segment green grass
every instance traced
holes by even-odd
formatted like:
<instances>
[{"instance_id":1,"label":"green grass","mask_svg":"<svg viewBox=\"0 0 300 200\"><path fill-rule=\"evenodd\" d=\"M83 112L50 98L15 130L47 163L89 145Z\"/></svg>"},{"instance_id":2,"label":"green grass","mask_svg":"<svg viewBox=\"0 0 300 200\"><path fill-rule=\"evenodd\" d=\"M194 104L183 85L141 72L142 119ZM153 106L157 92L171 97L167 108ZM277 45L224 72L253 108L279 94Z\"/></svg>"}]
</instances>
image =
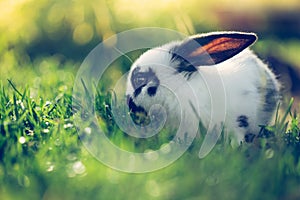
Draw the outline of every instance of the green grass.
<instances>
[{"instance_id":1,"label":"green grass","mask_svg":"<svg viewBox=\"0 0 300 200\"><path fill-rule=\"evenodd\" d=\"M299 137L300 131L298 114L290 112L291 103L283 114L277 113L275 123L263 128L259 138L249 144L244 144L237 148L232 148L226 141L220 140L210 154L201 160L197 157L202 139L197 138L187 152L179 159L171 165L155 172L142 174L130 174L116 171L107 167L93 157L84 147L80 141L73 123L72 96L72 82L52 81L47 80L56 77L57 70L53 70L52 74L43 77L44 84L38 88L38 95L31 97L33 85L23 86L10 80L3 80L0 89L0 199L289 199L295 199L300 198L299 192L300 186L300 146ZM97 94L97 105L99 116L108 131L107 135L118 145L131 150L144 149L146 143L140 143L131 140L117 128L112 118L109 105L110 95L99 90ZM165 136L158 137L153 141L149 145L166 142ZM60 71L60 76L66 76L69 72Z\"/></svg>"},{"instance_id":2,"label":"green grass","mask_svg":"<svg viewBox=\"0 0 300 200\"><path fill-rule=\"evenodd\" d=\"M28 1L0 2L0 31L0 200L42 199L47 200L70 199L159 199L179 199L300 199L300 138L299 114L291 111L291 104L280 109L285 111L277 113L274 124L263 126L259 135L253 143L243 144L238 147L232 147L227 140L221 139L206 158L199 160L198 155L203 137L197 137L186 153L171 165L155 172L140 174L132 174L116 171L106 166L93 157L85 148L80 140L75 127L73 116L76 111L72 109L72 89L76 71L86 55L100 42L117 33L137 27L161 27L173 29L186 34L192 34L220 30L226 30L230 27L244 27L238 20L226 25L231 16L239 15L237 19L254 19L256 24L250 23L246 31L256 31L261 39L252 47L266 60L271 52L281 60L294 65L294 70L298 68L300 43L293 32L279 30L285 20L275 20L269 13L288 14L285 9L295 7L296 1L287 3L283 6L276 1L269 4L264 1L244 1L233 10L231 2L195 1L153 1L145 10L144 1L123 1L119 0L90 2L61 0L59 1ZM164 132L148 140L136 140L121 132L112 118L110 103L112 95L105 90L130 68L131 61L140 56L140 51L128 53L129 59L118 58L113 64L118 67L109 69L99 83L97 92L96 105L99 121L105 130L106 134L113 143L127 150L138 152L157 148L169 140L168 132ZM249 9L257 11L250 15ZM284 85L288 90L290 85ZM155 35L150 39L156 40Z\"/></svg>"}]
</instances>

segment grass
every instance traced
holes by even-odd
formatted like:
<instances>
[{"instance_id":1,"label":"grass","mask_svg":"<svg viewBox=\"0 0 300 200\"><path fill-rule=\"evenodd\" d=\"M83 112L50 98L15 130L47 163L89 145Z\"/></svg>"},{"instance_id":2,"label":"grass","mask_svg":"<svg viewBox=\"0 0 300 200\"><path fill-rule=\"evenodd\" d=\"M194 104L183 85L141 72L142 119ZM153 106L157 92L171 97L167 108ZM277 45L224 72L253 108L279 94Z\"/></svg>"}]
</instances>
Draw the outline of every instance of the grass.
<instances>
[{"instance_id":1,"label":"grass","mask_svg":"<svg viewBox=\"0 0 300 200\"><path fill-rule=\"evenodd\" d=\"M299 199L300 179L300 144L299 137L300 131L298 114L290 111L292 101L282 116L277 112L275 124L263 127L259 137L252 143L244 144L237 148L233 148L226 142L220 141L208 156L201 160L197 157L201 141L198 137L187 152L173 164L156 172L141 174L131 174L115 171L97 161L83 146L78 137L73 121L71 82L59 82L55 85L45 84L38 89L39 95L31 97L32 89L29 84L26 88L10 80L1 82L0 92L0 199L242 199ZM145 147L146 143L139 143L131 140L117 128L111 116L109 103L111 96L105 92L99 90L97 96L96 107L111 140L118 145L131 150L146 149L153 144L162 143L166 140L165 136L158 137Z\"/></svg>"},{"instance_id":2,"label":"grass","mask_svg":"<svg viewBox=\"0 0 300 200\"><path fill-rule=\"evenodd\" d=\"M76 68L76 62L81 62L88 52L101 41L121 31L139 27L165 27L189 34L220 30L228 26L218 18L229 17L232 10L232 3L223 1L218 4L214 2L184 1L154 1L146 10L143 1L133 1L129 6L127 1L119 0L88 3L83 1L64 1L23 1L0 4L4 14L0 19L0 62L0 200L42 199L47 200L70 199L179 199L300 199L300 138L299 114L291 111L292 101L282 114L278 112L274 124L263 126L258 138L252 143L243 144L234 148L226 141L220 140L208 156L200 160L198 156L202 137L197 137L186 153L171 165L155 172L142 174L130 174L116 171L106 166L93 157L85 148L79 138L74 124L72 104L72 90ZM281 20L270 20L274 15L268 15L275 7L277 12L292 6L296 3L282 1L285 6L273 2L271 7L264 1L249 2L241 1L243 5L236 5L243 20L244 10L259 10L254 13L255 26L249 24L249 31L256 31L262 39L253 47L266 58L273 51L290 63L298 66L299 41L290 37L297 34L285 31L282 39L283 32L276 27L281 27ZM139 152L157 148L169 140L168 132L164 132L151 140L135 140L120 131L113 120L110 106L111 94L102 89L128 70L131 60L121 59L114 64L121 66L117 71L113 69L105 74L103 81L98 84L100 88L97 93L96 104L99 121L107 131L107 135L113 143L127 150ZM129 57L133 60L139 56L139 52L133 52ZM234 27L240 30L238 21L233 21Z\"/></svg>"}]
</instances>

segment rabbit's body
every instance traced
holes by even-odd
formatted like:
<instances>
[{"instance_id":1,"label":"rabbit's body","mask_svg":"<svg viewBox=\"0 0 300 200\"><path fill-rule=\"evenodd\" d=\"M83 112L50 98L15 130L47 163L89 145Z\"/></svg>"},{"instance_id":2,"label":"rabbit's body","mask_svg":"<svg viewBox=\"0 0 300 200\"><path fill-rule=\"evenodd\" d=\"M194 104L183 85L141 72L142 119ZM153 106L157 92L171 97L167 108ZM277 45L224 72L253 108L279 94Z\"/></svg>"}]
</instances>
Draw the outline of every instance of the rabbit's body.
<instances>
[{"instance_id":1,"label":"rabbit's body","mask_svg":"<svg viewBox=\"0 0 300 200\"><path fill-rule=\"evenodd\" d=\"M244 140L246 135L251 137L256 134L258 134L260 129L259 125L264 125L268 123L273 115L275 109L279 98L279 85L274 75L263 62L256 57L249 49L247 49L230 59L216 65L220 76L223 81L223 85L225 90L226 102L226 111L225 126L228 131L235 133L239 142ZM209 75L206 73L215 73L215 70L211 70L211 65L201 71L204 77ZM204 118L209 120L209 116L200 117L201 121L205 122ZM203 96L200 92L199 99L203 99ZM197 84L190 84L194 87L197 87Z\"/></svg>"},{"instance_id":2,"label":"rabbit's body","mask_svg":"<svg viewBox=\"0 0 300 200\"><path fill-rule=\"evenodd\" d=\"M188 40L181 42L173 42L163 46L149 50L137 59L130 70L127 86L128 105L133 112L143 111L147 113L153 104L162 104L166 109L169 117L181 115L181 117L196 118L207 128L210 122L218 125L225 124L225 128L227 132L233 132L238 142L247 141L251 141L252 136L259 134L259 125L263 125L269 122L273 114L279 99L279 84L274 75L265 64L252 53L247 47L254 42L256 38L251 42L241 41L244 44L236 51L237 42L243 33L216 33L192 38L197 41L196 46ZM212 119L216 116L222 116L226 117L219 119ZM180 98L180 106L176 100L175 97ZM217 109L219 104L225 109ZM227 38L232 41L227 45ZM219 53L219 49L222 50L221 54L217 55ZM217 91L222 91L219 96ZM203 46L197 46L198 42ZM211 57L207 58L207 52ZM245 34L248 37L254 36Z\"/></svg>"}]
</instances>

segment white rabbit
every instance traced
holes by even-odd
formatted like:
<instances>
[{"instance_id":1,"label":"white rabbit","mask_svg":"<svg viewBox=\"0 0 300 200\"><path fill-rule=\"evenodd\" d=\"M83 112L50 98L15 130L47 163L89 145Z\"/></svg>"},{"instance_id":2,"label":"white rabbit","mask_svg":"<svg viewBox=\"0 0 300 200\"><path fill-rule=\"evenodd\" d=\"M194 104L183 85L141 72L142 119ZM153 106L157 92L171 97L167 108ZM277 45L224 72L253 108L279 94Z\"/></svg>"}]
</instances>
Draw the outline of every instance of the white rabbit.
<instances>
[{"instance_id":1,"label":"white rabbit","mask_svg":"<svg viewBox=\"0 0 300 200\"><path fill-rule=\"evenodd\" d=\"M212 120L217 125L224 124L227 133L233 133L238 143L252 141L253 137L258 134L260 129L259 125L263 125L269 122L273 115L280 97L279 93L280 85L271 71L248 47L254 43L257 38L254 33L234 32L212 32L212 33L196 35L181 41L172 42L162 46L148 50L135 61L132 66L128 76L126 93L128 106L133 113L138 112L144 112L146 115L153 104L160 104L164 106L169 117L185 112L184 117L200 120L206 128ZM214 120L213 116L222 115L221 111L226 113L224 120ZM213 106L211 98L215 98L215 104L218 104L221 109L216 109L218 106L214 106L213 115L211 110ZM180 106L174 97L181 98ZM192 89L194 92L187 92ZM217 83L215 86L214 79Z\"/></svg>"}]
</instances>

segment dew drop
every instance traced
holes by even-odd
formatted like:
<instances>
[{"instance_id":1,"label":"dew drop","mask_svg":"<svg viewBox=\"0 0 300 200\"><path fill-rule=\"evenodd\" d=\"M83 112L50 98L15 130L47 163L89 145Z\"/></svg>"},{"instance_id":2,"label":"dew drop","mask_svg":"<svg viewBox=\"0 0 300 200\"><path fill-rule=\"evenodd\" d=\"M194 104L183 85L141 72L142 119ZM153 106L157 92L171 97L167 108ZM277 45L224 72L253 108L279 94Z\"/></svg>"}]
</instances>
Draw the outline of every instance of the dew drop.
<instances>
[{"instance_id":1,"label":"dew drop","mask_svg":"<svg viewBox=\"0 0 300 200\"><path fill-rule=\"evenodd\" d=\"M49 133L51 131L48 129L43 129L44 134L45 133Z\"/></svg>"},{"instance_id":2,"label":"dew drop","mask_svg":"<svg viewBox=\"0 0 300 200\"><path fill-rule=\"evenodd\" d=\"M265 155L266 159L270 159L274 156L274 152L273 149L268 149L265 151Z\"/></svg>"},{"instance_id":3,"label":"dew drop","mask_svg":"<svg viewBox=\"0 0 300 200\"><path fill-rule=\"evenodd\" d=\"M48 172L52 172L53 171L55 166L54 165L52 162L48 162L46 163L47 167L46 171Z\"/></svg>"},{"instance_id":4,"label":"dew drop","mask_svg":"<svg viewBox=\"0 0 300 200\"><path fill-rule=\"evenodd\" d=\"M22 136L19 138L19 143L24 144L26 142L26 138Z\"/></svg>"},{"instance_id":5,"label":"dew drop","mask_svg":"<svg viewBox=\"0 0 300 200\"><path fill-rule=\"evenodd\" d=\"M86 169L82 162L80 161L78 161L74 163L72 167L73 171L77 174L83 174L84 173Z\"/></svg>"},{"instance_id":6,"label":"dew drop","mask_svg":"<svg viewBox=\"0 0 300 200\"><path fill-rule=\"evenodd\" d=\"M90 127L86 127L84 130L85 133L89 135L91 134L92 129Z\"/></svg>"},{"instance_id":7,"label":"dew drop","mask_svg":"<svg viewBox=\"0 0 300 200\"><path fill-rule=\"evenodd\" d=\"M64 129L71 128L73 127L73 124L71 123L66 123L68 124L64 124Z\"/></svg>"}]
</instances>

